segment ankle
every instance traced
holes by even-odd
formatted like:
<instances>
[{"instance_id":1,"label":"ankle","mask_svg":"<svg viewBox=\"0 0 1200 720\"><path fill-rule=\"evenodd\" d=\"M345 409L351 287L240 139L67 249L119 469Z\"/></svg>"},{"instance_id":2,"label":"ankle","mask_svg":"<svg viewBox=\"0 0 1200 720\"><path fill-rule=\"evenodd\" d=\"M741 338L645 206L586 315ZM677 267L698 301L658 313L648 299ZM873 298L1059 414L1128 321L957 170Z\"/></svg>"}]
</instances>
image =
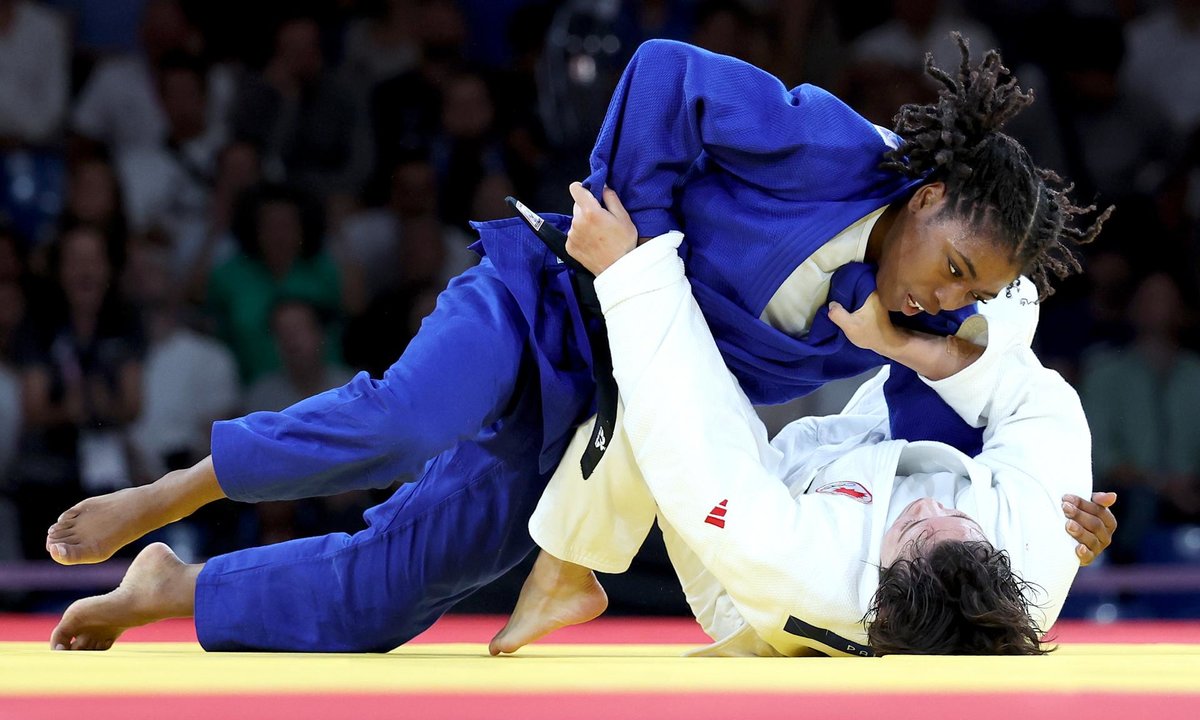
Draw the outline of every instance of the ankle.
<instances>
[{"instance_id":1,"label":"ankle","mask_svg":"<svg viewBox=\"0 0 1200 720\"><path fill-rule=\"evenodd\" d=\"M190 515L208 503L225 497L216 479L210 457L189 468L168 473L158 482L147 487L154 489L155 503L163 514L170 516L171 522Z\"/></svg>"},{"instance_id":2,"label":"ankle","mask_svg":"<svg viewBox=\"0 0 1200 720\"><path fill-rule=\"evenodd\" d=\"M177 567L160 579L161 602L165 617L194 617L195 591L199 573L203 568L203 564L181 564Z\"/></svg>"},{"instance_id":3,"label":"ankle","mask_svg":"<svg viewBox=\"0 0 1200 720\"><path fill-rule=\"evenodd\" d=\"M565 586L576 587L587 582L594 574L591 569L584 566L545 555L547 559L539 574L553 586Z\"/></svg>"}]
</instances>

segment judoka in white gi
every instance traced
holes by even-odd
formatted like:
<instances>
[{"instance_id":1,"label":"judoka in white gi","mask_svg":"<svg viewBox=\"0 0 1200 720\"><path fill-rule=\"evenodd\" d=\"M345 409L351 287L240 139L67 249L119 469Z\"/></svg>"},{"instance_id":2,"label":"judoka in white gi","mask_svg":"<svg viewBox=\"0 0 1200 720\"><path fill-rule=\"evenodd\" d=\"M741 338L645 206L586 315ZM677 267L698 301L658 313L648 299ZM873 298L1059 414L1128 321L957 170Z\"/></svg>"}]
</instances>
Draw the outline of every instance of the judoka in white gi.
<instances>
[{"instance_id":1,"label":"judoka in white gi","mask_svg":"<svg viewBox=\"0 0 1200 720\"><path fill-rule=\"evenodd\" d=\"M1029 347L1037 322L1036 290L1028 279L986 305L944 349L960 357L936 358L931 373L948 377L924 380L968 423L985 428L983 452L973 459L943 443L892 441L882 391L887 368L863 386L840 415L796 421L769 443L764 426L722 361L684 275L679 233L667 233L622 256L598 276L596 287L606 318L625 417L595 475L584 481L576 461L589 439L590 425L580 429L529 524L542 552L509 624L491 644L492 653L509 652L559 626L589 619L604 610L604 593L589 570L623 573L657 517L689 605L713 643L698 655L869 655L881 652L980 653L1037 653L1039 633L1054 624L1077 570L1076 541L1062 531L1063 494L1087 497L1091 494L1090 434L1076 393L1058 374L1042 367ZM836 307L830 312L852 340L889 356L883 334L894 329L877 303L851 316ZM923 604L941 605L941 612L899 614L888 594L913 595ZM898 361L917 357L908 350L890 346ZM987 349L962 351L964 339Z\"/></svg>"}]
</instances>

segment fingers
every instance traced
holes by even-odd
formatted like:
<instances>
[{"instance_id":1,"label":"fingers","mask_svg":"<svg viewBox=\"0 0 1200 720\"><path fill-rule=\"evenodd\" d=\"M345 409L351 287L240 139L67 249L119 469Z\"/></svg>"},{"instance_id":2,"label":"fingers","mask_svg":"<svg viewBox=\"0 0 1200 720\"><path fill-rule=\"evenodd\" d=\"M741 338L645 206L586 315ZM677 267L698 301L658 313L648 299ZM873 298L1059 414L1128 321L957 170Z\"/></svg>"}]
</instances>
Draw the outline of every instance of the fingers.
<instances>
[{"instance_id":1,"label":"fingers","mask_svg":"<svg viewBox=\"0 0 1200 720\"><path fill-rule=\"evenodd\" d=\"M1085 566L1091 563L1103 550L1103 544L1097 535L1088 531L1076 521L1068 520L1066 526L1067 533L1078 542L1075 551L1081 565Z\"/></svg>"},{"instance_id":2,"label":"fingers","mask_svg":"<svg viewBox=\"0 0 1200 720\"><path fill-rule=\"evenodd\" d=\"M1111 543L1113 531L1116 527L1116 520L1108 508L1082 499L1073 495L1065 495L1062 506L1064 513L1069 519L1066 525L1066 529L1069 535L1080 543L1075 549L1081 565L1086 566L1096 559Z\"/></svg>"},{"instance_id":3,"label":"fingers","mask_svg":"<svg viewBox=\"0 0 1200 720\"><path fill-rule=\"evenodd\" d=\"M621 203L615 191L611 188L605 186L603 193L605 207L619 219L628 221L632 219Z\"/></svg>"},{"instance_id":4,"label":"fingers","mask_svg":"<svg viewBox=\"0 0 1200 720\"><path fill-rule=\"evenodd\" d=\"M831 301L828 306L828 318L844 331L846 328L846 323L850 317L850 313L836 301Z\"/></svg>"},{"instance_id":5,"label":"fingers","mask_svg":"<svg viewBox=\"0 0 1200 720\"><path fill-rule=\"evenodd\" d=\"M1117 499L1117 494L1114 492L1094 492L1091 498L1092 502L1107 508L1113 507Z\"/></svg>"},{"instance_id":6,"label":"fingers","mask_svg":"<svg viewBox=\"0 0 1200 720\"><path fill-rule=\"evenodd\" d=\"M599 202L596 199L580 182L572 182L569 187L569 191L577 207L584 212L590 212L602 209Z\"/></svg>"},{"instance_id":7,"label":"fingers","mask_svg":"<svg viewBox=\"0 0 1200 720\"><path fill-rule=\"evenodd\" d=\"M1099 519L1110 533L1117 528L1117 521L1110 508L1116 499L1116 493L1096 493L1092 495L1094 499L1098 496L1112 496L1100 498L1108 502L1102 503L1085 500L1077 496L1068 494L1063 496L1064 510L1068 517L1075 517L1065 509L1068 504L1081 514Z\"/></svg>"},{"instance_id":8,"label":"fingers","mask_svg":"<svg viewBox=\"0 0 1200 720\"><path fill-rule=\"evenodd\" d=\"M1067 533L1078 542L1075 551L1081 566L1087 566L1101 554L1108 543L1102 540L1100 536L1088 530L1081 524L1074 520L1068 520L1066 527Z\"/></svg>"}]
</instances>

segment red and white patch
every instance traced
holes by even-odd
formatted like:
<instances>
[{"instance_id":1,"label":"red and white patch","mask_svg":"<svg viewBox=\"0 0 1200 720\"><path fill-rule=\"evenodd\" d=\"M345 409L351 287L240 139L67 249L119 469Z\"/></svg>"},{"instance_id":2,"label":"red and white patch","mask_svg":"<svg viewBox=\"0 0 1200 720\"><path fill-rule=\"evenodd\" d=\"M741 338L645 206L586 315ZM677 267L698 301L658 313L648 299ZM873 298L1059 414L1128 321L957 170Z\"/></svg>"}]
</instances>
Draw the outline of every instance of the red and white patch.
<instances>
[{"instance_id":1,"label":"red and white patch","mask_svg":"<svg viewBox=\"0 0 1200 720\"><path fill-rule=\"evenodd\" d=\"M724 499L711 510L704 522L722 529L725 527L725 517L727 513L728 500Z\"/></svg>"},{"instance_id":2,"label":"red and white patch","mask_svg":"<svg viewBox=\"0 0 1200 720\"><path fill-rule=\"evenodd\" d=\"M863 504L871 504L873 500L873 496L864 486L859 483L850 481L839 481L824 485L816 490L817 493L843 495Z\"/></svg>"}]
</instances>

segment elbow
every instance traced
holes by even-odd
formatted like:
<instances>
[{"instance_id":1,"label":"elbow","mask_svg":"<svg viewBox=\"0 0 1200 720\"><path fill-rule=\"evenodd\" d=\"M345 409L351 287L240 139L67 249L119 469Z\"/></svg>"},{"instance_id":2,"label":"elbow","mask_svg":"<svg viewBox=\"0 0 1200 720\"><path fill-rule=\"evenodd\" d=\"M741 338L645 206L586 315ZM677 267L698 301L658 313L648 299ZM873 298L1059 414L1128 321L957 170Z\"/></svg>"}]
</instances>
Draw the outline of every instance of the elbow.
<instances>
[{"instance_id":1,"label":"elbow","mask_svg":"<svg viewBox=\"0 0 1200 720\"><path fill-rule=\"evenodd\" d=\"M671 66L678 62L686 52L695 51L694 47L679 41L663 39L651 39L643 42L637 47L631 60L630 64L646 62Z\"/></svg>"}]
</instances>

